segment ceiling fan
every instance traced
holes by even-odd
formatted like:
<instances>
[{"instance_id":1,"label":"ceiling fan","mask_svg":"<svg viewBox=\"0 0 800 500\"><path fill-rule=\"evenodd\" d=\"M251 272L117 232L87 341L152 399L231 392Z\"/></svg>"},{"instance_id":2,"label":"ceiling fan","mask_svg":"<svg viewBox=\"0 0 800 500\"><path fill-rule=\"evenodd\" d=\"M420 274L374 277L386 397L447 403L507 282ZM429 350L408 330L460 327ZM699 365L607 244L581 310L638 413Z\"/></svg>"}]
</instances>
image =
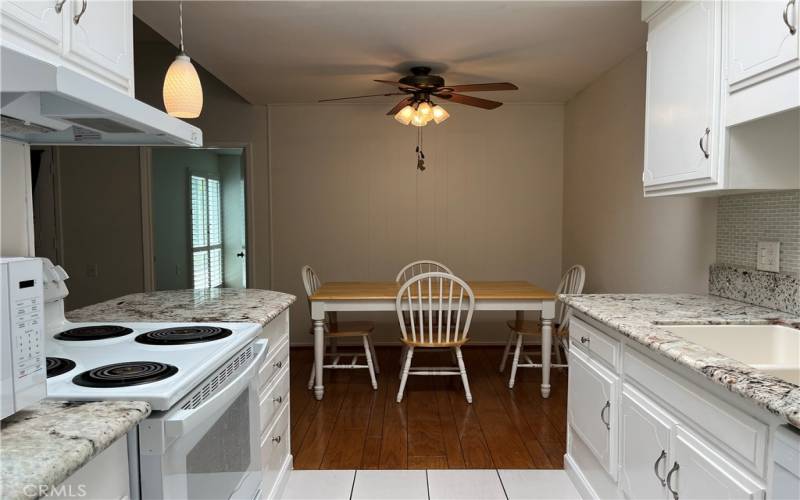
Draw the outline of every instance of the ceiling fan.
<instances>
[{"instance_id":1,"label":"ceiling fan","mask_svg":"<svg viewBox=\"0 0 800 500\"><path fill-rule=\"evenodd\" d=\"M386 115L393 115L397 121L406 125L410 124L420 127L425 126L431 120L438 124L447 119L449 115L443 107L432 102L431 96L450 102L491 110L501 106L502 102L495 101L459 94L463 92L518 90L517 86L509 82L457 85L447 86L443 77L431 74L431 67L419 66L410 68L411 74L402 78L397 82L385 80L373 80L380 83L396 86L399 92L319 100L325 102L371 97L405 95Z\"/></svg>"}]
</instances>

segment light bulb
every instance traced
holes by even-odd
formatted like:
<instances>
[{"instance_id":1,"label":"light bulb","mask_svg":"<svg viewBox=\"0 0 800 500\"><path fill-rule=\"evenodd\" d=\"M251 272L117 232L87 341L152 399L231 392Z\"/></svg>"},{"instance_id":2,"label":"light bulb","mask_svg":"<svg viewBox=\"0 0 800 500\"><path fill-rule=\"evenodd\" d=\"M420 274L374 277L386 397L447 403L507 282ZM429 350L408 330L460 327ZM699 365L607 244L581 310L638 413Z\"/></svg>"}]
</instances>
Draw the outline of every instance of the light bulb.
<instances>
[{"instance_id":1,"label":"light bulb","mask_svg":"<svg viewBox=\"0 0 800 500\"><path fill-rule=\"evenodd\" d=\"M427 125L428 120L417 110L414 114L414 115L411 121L411 124L418 127L422 127L426 125Z\"/></svg>"},{"instance_id":2,"label":"light bulb","mask_svg":"<svg viewBox=\"0 0 800 500\"><path fill-rule=\"evenodd\" d=\"M432 111L433 119L437 125L449 118L449 114L443 107L439 105L435 105Z\"/></svg>"},{"instance_id":3,"label":"light bulb","mask_svg":"<svg viewBox=\"0 0 800 500\"><path fill-rule=\"evenodd\" d=\"M203 96L202 87L196 70L191 62L190 58L181 52L169 67L164 80L163 89L163 98L166 111L169 115L180 118L196 118L201 114L203 103Z\"/></svg>"},{"instance_id":4,"label":"light bulb","mask_svg":"<svg viewBox=\"0 0 800 500\"><path fill-rule=\"evenodd\" d=\"M394 115L395 120L396 120L404 125L409 125L415 114L415 111L413 107L409 105L407 105Z\"/></svg>"},{"instance_id":5,"label":"light bulb","mask_svg":"<svg viewBox=\"0 0 800 500\"><path fill-rule=\"evenodd\" d=\"M431 105L427 102L421 102L418 107L417 110L421 115L427 119L430 119L432 116L432 109Z\"/></svg>"}]
</instances>

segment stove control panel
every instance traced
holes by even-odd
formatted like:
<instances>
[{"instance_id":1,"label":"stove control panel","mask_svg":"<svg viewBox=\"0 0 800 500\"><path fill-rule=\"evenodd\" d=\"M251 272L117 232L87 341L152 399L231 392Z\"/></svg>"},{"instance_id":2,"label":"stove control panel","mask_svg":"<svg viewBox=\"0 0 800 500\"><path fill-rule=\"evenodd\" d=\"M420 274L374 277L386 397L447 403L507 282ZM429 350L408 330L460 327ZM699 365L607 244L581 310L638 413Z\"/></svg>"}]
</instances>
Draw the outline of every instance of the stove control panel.
<instances>
[{"instance_id":1,"label":"stove control panel","mask_svg":"<svg viewBox=\"0 0 800 500\"><path fill-rule=\"evenodd\" d=\"M46 360L44 350L44 307L41 260L33 258L11 258L0 260L2 279L0 290L2 312L2 419L46 397Z\"/></svg>"}]
</instances>

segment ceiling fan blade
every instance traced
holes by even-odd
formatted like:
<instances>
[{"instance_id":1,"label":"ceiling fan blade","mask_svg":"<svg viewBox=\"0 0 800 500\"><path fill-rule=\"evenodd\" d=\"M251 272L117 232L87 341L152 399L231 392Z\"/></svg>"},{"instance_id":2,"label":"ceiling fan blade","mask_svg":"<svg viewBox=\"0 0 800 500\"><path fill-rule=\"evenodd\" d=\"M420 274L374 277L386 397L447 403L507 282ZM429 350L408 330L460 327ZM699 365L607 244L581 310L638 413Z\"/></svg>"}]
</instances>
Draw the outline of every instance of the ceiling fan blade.
<instances>
[{"instance_id":1,"label":"ceiling fan blade","mask_svg":"<svg viewBox=\"0 0 800 500\"><path fill-rule=\"evenodd\" d=\"M376 82L391 85L400 88L412 90L420 90L418 87L399 82L383 80L373 80Z\"/></svg>"},{"instance_id":2,"label":"ceiling fan blade","mask_svg":"<svg viewBox=\"0 0 800 500\"><path fill-rule=\"evenodd\" d=\"M411 97L406 97L406 98L402 100L393 107L387 114L388 115L394 115L407 105L411 104L413 102L413 98Z\"/></svg>"},{"instance_id":3,"label":"ceiling fan blade","mask_svg":"<svg viewBox=\"0 0 800 500\"><path fill-rule=\"evenodd\" d=\"M435 96L455 103L467 105L489 110L494 109L502 105L502 102L488 100L454 93L436 93Z\"/></svg>"},{"instance_id":4,"label":"ceiling fan blade","mask_svg":"<svg viewBox=\"0 0 800 500\"><path fill-rule=\"evenodd\" d=\"M356 99L370 97L381 97L388 96L403 95L407 94L403 92L397 92L395 93L377 94L347 97L338 98L324 99L319 100L318 102L326 102L343 100L352 99Z\"/></svg>"},{"instance_id":5,"label":"ceiling fan blade","mask_svg":"<svg viewBox=\"0 0 800 500\"><path fill-rule=\"evenodd\" d=\"M514 90L518 90L517 86L508 82L497 82L499 83L472 84L449 86L444 87L442 91L461 92L497 91Z\"/></svg>"}]
</instances>

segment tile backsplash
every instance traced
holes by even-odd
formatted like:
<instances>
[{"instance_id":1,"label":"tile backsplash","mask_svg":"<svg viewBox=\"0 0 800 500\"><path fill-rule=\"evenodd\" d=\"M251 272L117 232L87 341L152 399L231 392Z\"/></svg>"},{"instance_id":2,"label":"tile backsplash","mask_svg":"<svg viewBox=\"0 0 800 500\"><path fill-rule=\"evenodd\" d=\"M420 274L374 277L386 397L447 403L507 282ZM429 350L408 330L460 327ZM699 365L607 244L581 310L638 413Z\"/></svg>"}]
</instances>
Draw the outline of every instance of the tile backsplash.
<instances>
[{"instance_id":1,"label":"tile backsplash","mask_svg":"<svg viewBox=\"0 0 800 500\"><path fill-rule=\"evenodd\" d=\"M793 313L800 314L800 190L724 196L719 198L718 208L716 265L712 266L709 275L709 293L737 300ZM756 271L757 245L759 241L780 241L780 273Z\"/></svg>"}]
</instances>

